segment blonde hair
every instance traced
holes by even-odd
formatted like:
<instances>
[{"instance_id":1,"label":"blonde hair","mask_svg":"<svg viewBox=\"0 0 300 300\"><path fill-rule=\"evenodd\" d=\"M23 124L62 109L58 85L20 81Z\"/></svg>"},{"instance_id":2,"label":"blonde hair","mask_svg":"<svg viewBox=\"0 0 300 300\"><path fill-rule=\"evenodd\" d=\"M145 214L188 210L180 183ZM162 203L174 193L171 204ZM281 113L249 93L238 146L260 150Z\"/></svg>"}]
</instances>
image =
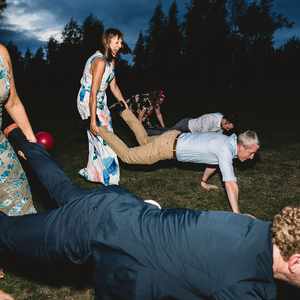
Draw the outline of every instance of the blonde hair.
<instances>
[{"instance_id":1,"label":"blonde hair","mask_svg":"<svg viewBox=\"0 0 300 300\"><path fill-rule=\"evenodd\" d=\"M282 256L286 260L294 254L296 253L300 253L300 207L286 206L288 207L283 208L279 214L275 215L273 222L272 230L273 236L273 244L277 245L280 250Z\"/></svg>"}]
</instances>

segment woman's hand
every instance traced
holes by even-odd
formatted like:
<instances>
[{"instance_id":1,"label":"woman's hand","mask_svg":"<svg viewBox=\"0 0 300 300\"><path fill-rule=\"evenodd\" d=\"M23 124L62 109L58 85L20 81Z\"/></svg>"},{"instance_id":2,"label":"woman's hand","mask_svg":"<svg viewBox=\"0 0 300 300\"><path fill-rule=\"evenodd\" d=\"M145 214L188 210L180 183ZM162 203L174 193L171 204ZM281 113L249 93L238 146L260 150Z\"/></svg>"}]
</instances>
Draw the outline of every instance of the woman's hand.
<instances>
[{"instance_id":1,"label":"woman's hand","mask_svg":"<svg viewBox=\"0 0 300 300\"><path fill-rule=\"evenodd\" d=\"M98 127L95 122L91 122L90 125L90 130L92 134L97 135L98 135Z\"/></svg>"},{"instance_id":2,"label":"woman's hand","mask_svg":"<svg viewBox=\"0 0 300 300\"><path fill-rule=\"evenodd\" d=\"M36 143L37 141L36 137L35 136L34 134L32 137L28 138L28 141L32 143Z\"/></svg>"},{"instance_id":3,"label":"woman's hand","mask_svg":"<svg viewBox=\"0 0 300 300\"><path fill-rule=\"evenodd\" d=\"M124 99L118 101L120 102L124 105L125 109L129 109L128 105Z\"/></svg>"}]
</instances>

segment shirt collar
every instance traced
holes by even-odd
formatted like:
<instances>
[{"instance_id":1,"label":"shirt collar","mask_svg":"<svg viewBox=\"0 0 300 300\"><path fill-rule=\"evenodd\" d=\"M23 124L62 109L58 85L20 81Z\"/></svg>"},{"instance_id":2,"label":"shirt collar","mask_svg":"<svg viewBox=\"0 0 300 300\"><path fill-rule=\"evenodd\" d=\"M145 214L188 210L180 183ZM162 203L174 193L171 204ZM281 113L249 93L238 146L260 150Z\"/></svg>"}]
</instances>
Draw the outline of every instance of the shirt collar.
<instances>
[{"instance_id":1,"label":"shirt collar","mask_svg":"<svg viewBox=\"0 0 300 300\"><path fill-rule=\"evenodd\" d=\"M229 136L229 142L231 147L231 151L234 158L238 157L237 156L237 138L236 134L233 134Z\"/></svg>"}]
</instances>

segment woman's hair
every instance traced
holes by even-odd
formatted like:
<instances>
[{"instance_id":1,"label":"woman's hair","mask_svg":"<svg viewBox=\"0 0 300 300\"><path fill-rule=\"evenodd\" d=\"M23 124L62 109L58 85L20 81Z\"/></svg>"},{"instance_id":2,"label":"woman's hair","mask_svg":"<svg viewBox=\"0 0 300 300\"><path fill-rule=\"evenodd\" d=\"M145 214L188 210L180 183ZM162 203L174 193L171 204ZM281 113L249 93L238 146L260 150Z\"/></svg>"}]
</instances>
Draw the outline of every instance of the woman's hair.
<instances>
[{"instance_id":1,"label":"woman's hair","mask_svg":"<svg viewBox=\"0 0 300 300\"><path fill-rule=\"evenodd\" d=\"M102 38L102 42L100 48L101 52L105 55L108 61L111 61L113 58L110 47L109 48L110 41L113 37L117 36L119 38L123 39L123 34L120 30L113 28L108 28L103 34Z\"/></svg>"},{"instance_id":2,"label":"woman's hair","mask_svg":"<svg viewBox=\"0 0 300 300\"><path fill-rule=\"evenodd\" d=\"M233 124L234 124L235 128L236 126L236 124L238 120L238 117L236 113L225 113L227 114L223 114L223 118L227 120L229 122Z\"/></svg>"},{"instance_id":3,"label":"woman's hair","mask_svg":"<svg viewBox=\"0 0 300 300\"><path fill-rule=\"evenodd\" d=\"M164 101L165 97L163 90L155 90L150 92L149 93L149 100L151 101L152 105L159 105Z\"/></svg>"},{"instance_id":4,"label":"woman's hair","mask_svg":"<svg viewBox=\"0 0 300 300\"><path fill-rule=\"evenodd\" d=\"M296 253L300 253L300 207L292 206L284 207L279 214L275 215L273 222L272 230L273 236L273 244L277 245L283 258L286 260L291 256Z\"/></svg>"}]
</instances>

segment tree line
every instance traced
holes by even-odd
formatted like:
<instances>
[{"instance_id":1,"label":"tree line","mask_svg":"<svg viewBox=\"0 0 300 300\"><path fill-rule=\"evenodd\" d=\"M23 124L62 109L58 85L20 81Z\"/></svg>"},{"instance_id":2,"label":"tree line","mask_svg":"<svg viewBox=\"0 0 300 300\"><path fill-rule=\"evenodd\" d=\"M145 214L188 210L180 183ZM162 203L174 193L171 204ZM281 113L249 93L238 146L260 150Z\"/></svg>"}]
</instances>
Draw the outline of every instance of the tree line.
<instances>
[{"instance_id":1,"label":"tree line","mask_svg":"<svg viewBox=\"0 0 300 300\"><path fill-rule=\"evenodd\" d=\"M250 109L246 102L251 99L253 105L266 110L270 108L270 99L276 96L289 97L290 105L294 104L292 97L295 93L300 76L298 71L300 62L300 39L294 36L279 48L274 48L274 34L279 29L292 27L293 23L284 16L273 11L273 0L258 0L254 1L238 0L191 0L182 18L178 18L178 9L176 1L171 4L166 14L163 10L161 0L157 5L149 22L147 30L140 32L135 47L131 50L126 44L122 53L132 53L133 60L131 65L120 55L116 68L117 77L125 95L163 87L171 100L165 106L170 111L177 111L179 115L184 104L186 114L198 111L227 109L242 110ZM7 45L11 54L18 88L34 109L48 113L76 115L76 98L85 61L93 52L99 48L100 38L105 28L103 22L93 15L89 15L80 25L73 17L65 26L61 34L61 41L51 37L45 46L38 49L33 53L29 48L23 55L12 41ZM1 0L0 10L5 8L5 1ZM283 110L278 105L279 113Z\"/></svg>"}]
</instances>

